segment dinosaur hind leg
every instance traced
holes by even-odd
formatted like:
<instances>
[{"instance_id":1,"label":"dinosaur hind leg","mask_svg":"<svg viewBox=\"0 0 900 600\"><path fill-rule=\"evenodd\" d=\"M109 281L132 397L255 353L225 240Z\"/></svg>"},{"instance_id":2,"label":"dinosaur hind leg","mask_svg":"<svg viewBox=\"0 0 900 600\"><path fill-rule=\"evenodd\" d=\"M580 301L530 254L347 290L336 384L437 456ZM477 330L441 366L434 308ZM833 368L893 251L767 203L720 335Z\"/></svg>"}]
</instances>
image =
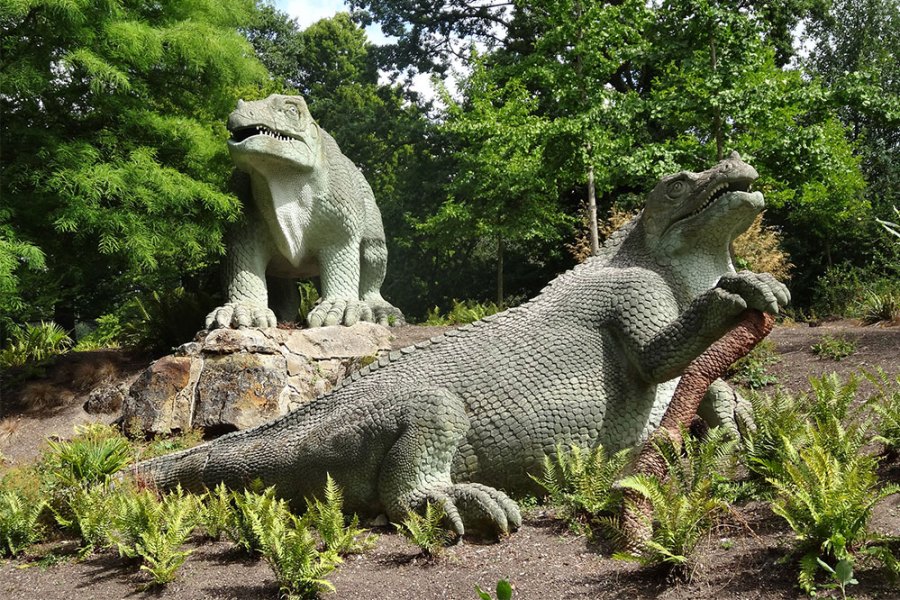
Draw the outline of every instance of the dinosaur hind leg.
<instances>
[{"instance_id":1,"label":"dinosaur hind leg","mask_svg":"<svg viewBox=\"0 0 900 600\"><path fill-rule=\"evenodd\" d=\"M383 325L388 325L392 319L399 325L405 322L402 312L384 299L381 294L380 289L386 274L387 260L387 250L384 240L379 238L363 238L360 245L360 277L359 292L360 298L371 307L375 321Z\"/></svg>"},{"instance_id":2,"label":"dinosaur hind leg","mask_svg":"<svg viewBox=\"0 0 900 600\"><path fill-rule=\"evenodd\" d=\"M429 389L406 393L395 401L403 407L399 421L399 436L385 457L379 481L379 494L390 519L400 523L409 511L423 508L426 502L441 506L446 513L450 525L457 534L464 535L466 529L496 533L517 529L521 524L521 518L517 505L501 491L476 483L454 483L450 477L452 461L470 426L462 400L445 389Z\"/></svg>"}]
</instances>

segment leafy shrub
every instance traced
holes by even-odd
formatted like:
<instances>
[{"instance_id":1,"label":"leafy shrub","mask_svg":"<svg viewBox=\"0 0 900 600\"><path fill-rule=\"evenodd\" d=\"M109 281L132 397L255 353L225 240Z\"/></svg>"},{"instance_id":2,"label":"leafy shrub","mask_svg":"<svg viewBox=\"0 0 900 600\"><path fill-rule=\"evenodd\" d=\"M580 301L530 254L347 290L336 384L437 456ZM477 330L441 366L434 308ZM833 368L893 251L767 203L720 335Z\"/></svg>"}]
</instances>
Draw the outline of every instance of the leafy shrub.
<instances>
[{"instance_id":1,"label":"leafy shrub","mask_svg":"<svg viewBox=\"0 0 900 600\"><path fill-rule=\"evenodd\" d=\"M298 314L300 323L305 323L308 315L316 305L320 297L317 289L313 283L308 282L300 282L298 287L300 298L300 302Z\"/></svg>"},{"instance_id":2,"label":"leafy shrub","mask_svg":"<svg viewBox=\"0 0 900 600\"><path fill-rule=\"evenodd\" d=\"M616 553L615 558L636 561L646 566L661 565L668 567L670 574L688 578L693 560L693 554L700 540L707 534L727 508L727 503L713 494L712 489L715 474L725 469L730 462L736 443L724 428L715 428L710 430L704 440L696 440L682 431L683 444L680 449L670 442L658 444L657 447L667 466L668 477L663 481L653 476L642 474L632 475L621 480L620 486L637 492L648 500L652 508L653 531L651 538L639 554ZM618 521L613 516L600 519L618 537L623 536Z\"/></svg>"},{"instance_id":3,"label":"leafy shrub","mask_svg":"<svg viewBox=\"0 0 900 600\"><path fill-rule=\"evenodd\" d=\"M900 453L900 374L896 375L892 382L882 370L874 374L867 374L867 378L875 385L877 392L867 402L878 416L877 433L872 440L882 443L889 454L895 455Z\"/></svg>"},{"instance_id":4,"label":"leafy shrub","mask_svg":"<svg viewBox=\"0 0 900 600\"><path fill-rule=\"evenodd\" d=\"M811 346L811 350L815 355L837 361L854 354L857 349L857 343L853 340L847 339L846 337L825 335L820 341Z\"/></svg>"},{"instance_id":5,"label":"leafy shrub","mask_svg":"<svg viewBox=\"0 0 900 600\"><path fill-rule=\"evenodd\" d=\"M134 547L135 552L143 559L141 570L148 572L152 578L151 585L163 585L174 580L177 571L192 551L180 550L181 546L185 543L196 525L197 500L194 496L186 495L179 488L176 492L166 495L162 501L156 505L157 509L148 523L146 530L142 531Z\"/></svg>"},{"instance_id":6,"label":"leafy shrub","mask_svg":"<svg viewBox=\"0 0 900 600\"><path fill-rule=\"evenodd\" d=\"M424 514L420 514L414 511L409 512L406 519L400 524L393 523L398 531L411 542L420 548L425 555L430 558L437 558L444 548L452 540L452 534L444 526L446 514L443 508L427 502L425 508Z\"/></svg>"},{"instance_id":7,"label":"leafy shrub","mask_svg":"<svg viewBox=\"0 0 900 600\"><path fill-rule=\"evenodd\" d=\"M870 325L882 322L887 323L892 323L900 320L900 293L888 291L877 292L875 291L867 291L861 299L857 301L857 309L858 317L866 324Z\"/></svg>"},{"instance_id":8,"label":"leafy shrub","mask_svg":"<svg viewBox=\"0 0 900 600\"><path fill-rule=\"evenodd\" d=\"M39 519L45 505L43 501L30 497L18 490L10 489L1 489L0 494L0 556L15 556L42 537L42 530Z\"/></svg>"},{"instance_id":9,"label":"leafy shrub","mask_svg":"<svg viewBox=\"0 0 900 600\"><path fill-rule=\"evenodd\" d=\"M108 538L109 544L117 549L120 556L133 559L139 556L137 546L141 540L141 535L151 527L151 522L158 517L160 500L155 491L148 488L132 488L112 495L112 521Z\"/></svg>"},{"instance_id":10,"label":"leafy shrub","mask_svg":"<svg viewBox=\"0 0 900 600\"><path fill-rule=\"evenodd\" d=\"M78 487L73 490L69 498L66 512L57 511L56 516L58 523L65 528L72 530L80 536L82 544L78 555L82 557L93 552L99 547L104 547L110 542L116 506L114 498L106 485L94 485L86 487Z\"/></svg>"},{"instance_id":11,"label":"leafy shrub","mask_svg":"<svg viewBox=\"0 0 900 600\"><path fill-rule=\"evenodd\" d=\"M794 265L790 261L788 255L781 249L782 235L776 228L763 225L763 215L759 214L749 228L734 240L733 249L736 260L735 265L738 270L746 269L756 272L764 272L772 274L780 281L787 281L790 277L790 272Z\"/></svg>"},{"instance_id":12,"label":"leafy shrub","mask_svg":"<svg viewBox=\"0 0 900 600\"><path fill-rule=\"evenodd\" d=\"M442 325L458 325L470 323L500 312L502 309L492 302L484 303L479 303L473 300L461 301L454 299L450 311L444 315L441 315L438 307L435 307L427 313L425 325L439 326Z\"/></svg>"},{"instance_id":13,"label":"leafy shrub","mask_svg":"<svg viewBox=\"0 0 900 600\"><path fill-rule=\"evenodd\" d=\"M96 350L106 348L118 348L121 344L120 340L123 328L118 315L114 314L106 314L96 319L96 327L84 336L79 338L73 349L75 351L85 351Z\"/></svg>"},{"instance_id":14,"label":"leafy shrub","mask_svg":"<svg viewBox=\"0 0 900 600\"><path fill-rule=\"evenodd\" d=\"M728 373L729 379L738 384L751 389L755 389L776 383L777 378L767 372L767 367L780 362L780 357L772 340L763 340L748 354L734 363L729 369Z\"/></svg>"},{"instance_id":15,"label":"leafy shrub","mask_svg":"<svg viewBox=\"0 0 900 600\"><path fill-rule=\"evenodd\" d=\"M887 496L900 492L900 484L879 488L876 471L877 459L861 453L837 457L828 446L822 444L820 432L811 431L809 438L816 440L808 447L797 449L789 439L784 441L783 465L769 480L778 492L772 504L773 512L782 517L796 533L797 549L802 555L800 562L799 584L808 594L815 591L815 576L822 562L847 560L852 562L855 553L862 552L878 558L894 571L900 574L900 567L882 540L870 533L868 525L875 504Z\"/></svg>"},{"instance_id":16,"label":"leafy shrub","mask_svg":"<svg viewBox=\"0 0 900 600\"><path fill-rule=\"evenodd\" d=\"M139 447L137 451L137 460L145 460L156 457L191 448L198 445L203 442L203 431L199 429L191 429L174 435L155 436L148 444Z\"/></svg>"},{"instance_id":17,"label":"leafy shrub","mask_svg":"<svg viewBox=\"0 0 900 600\"><path fill-rule=\"evenodd\" d=\"M622 450L610 457L602 446L589 450L572 445L567 452L562 445L558 445L554 457L544 456L543 470L541 478L532 477L545 491L551 504L561 510L561 516L571 525L580 530L586 519L615 510L621 500L621 493L613 489L613 484L618 480L629 461L630 450Z\"/></svg>"},{"instance_id":18,"label":"leafy shrub","mask_svg":"<svg viewBox=\"0 0 900 600\"><path fill-rule=\"evenodd\" d=\"M886 306L896 306L895 299L900 298L900 280L895 273L885 273L874 267L864 268L842 265L829 268L823 276L818 279L813 294L812 310L817 314L825 316L830 315L867 320L866 313L870 312L869 321L890 320L900 315L895 311L892 318L884 319Z\"/></svg>"},{"instance_id":19,"label":"leafy shrub","mask_svg":"<svg viewBox=\"0 0 900 600\"><path fill-rule=\"evenodd\" d=\"M119 342L124 346L135 347L157 352L164 352L191 339L203 323L208 310L214 303L210 297L198 293L188 292L180 287L172 290L151 292L143 295L134 297L123 305L115 314L122 326L119 332Z\"/></svg>"},{"instance_id":20,"label":"leafy shrub","mask_svg":"<svg viewBox=\"0 0 900 600\"><path fill-rule=\"evenodd\" d=\"M327 475L323 501L316 499L306 501L308 509L303 519L303 523L312 527L317 531L327 550L343 555L361 553L374 545L376 537L368 534L367 530L358 528L358 518L355 514L347 524L343 512L343 496L341 491L330 475Z\"/></svg>"},{"instance_id":21,"label":"leafy shrub","mask_svg":"<svg viewBox=\"0 0 900 600\"><path fill-rule=\"evenodd\" d=\"M286 520L290 515L287 503L283 500L276 498L274 485L260 493L249 490L232 493L234 508L231 513L226 533L231 540L249 554L254 555L262 553L264 546L264 541L261 536L261 532L270 531L273 522Z\"/></svg>"},{"instance_id":22,"label":"leafy shrub","mask_svg":"<svg viewBox=\"0 0 900 600\"><path fill-rule=\"evenodd\" d=\"M72 345L72 341L64 329L55 323L42 321L39 325L27 324L21 327L10 327L5 347L0 350L0 366L7 368L22 366L28 363L41 363L57 355L67 352Z\"/></svg>"},{"instance_id":23,"label":"leafy shrub","mask_svg":"<svg viewBox=\"0 0 900 600\"><path fill-rule=\"evenodd\" d=\"M200 500L199 522L207 538L214 540L220 539L222 534L228 531L232 519L233 503L232 494L223 483L219 483L214 489L203 494Z\"/></svg>"},{"instance_id":24,"label":"leafy shrub","mask_svg":"<svg viewBox=\"0 0 900 600\"><path fill-rule=\"evenodd\" d=\"M334 586L325 578L342 560L334 550L319 551L314 536L295 516L288 513L278 515L269 521L263 520L255 521L261 528L256 532L262 543L262 556L273 570L284 598L291 599L317 598L320 591L334 591Z\"/></svg>"},{"instance_id":25,"label":"leafy shrub","mask_svg":"<svg viewBox=\"0 0 900 600\"><path fill-rule=\"evenodd\" d=\"M68 441L48 441L49 450L43 458L44 469L51 487L62 490L106 483L112 476L130 463L133 457L132 450L128 440L112 427L100 424L89 424L75 427L76 435Z\"/></svg>"},{"instance_id":26,"label":"leafy shrub","mask_svg":"<svg viewBox=\"0 0 900 600\"><path fill-rule=\"evenodd\" d=\"M767 479L779 468L784 449L784 439L799 440L805 432L805 413L797 397L785 391L779 390L770 395L752 391L747 397L752 409L754 427L742 429L740 455L749 471L751 485L757 489L755 495L766 495L768 486Z\"/></svg>"}]
</instances>

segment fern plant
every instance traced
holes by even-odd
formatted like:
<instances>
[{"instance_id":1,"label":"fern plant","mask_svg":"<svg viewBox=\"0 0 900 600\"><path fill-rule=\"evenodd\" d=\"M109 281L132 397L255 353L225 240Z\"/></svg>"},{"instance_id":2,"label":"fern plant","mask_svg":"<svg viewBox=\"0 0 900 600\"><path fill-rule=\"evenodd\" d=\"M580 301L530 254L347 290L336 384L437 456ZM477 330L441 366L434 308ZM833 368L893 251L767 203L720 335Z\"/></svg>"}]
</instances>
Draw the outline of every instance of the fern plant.
<instances>
[{"instance_id":1,"label":"fern plant","mask_svg":"<svg viewBox=\"0 0 900 600\"><path fill-rule=\"evenodd\" d=\"M31 498L15 489L0 490L0 556L15 556L42 537L42 530L39 520L46 502Z\"/></svg>"},{"instance_id":2,"label":"fern plant","mask_svg":"<svg viewBox=\"0 0 900 600\"><path fill-rule=\"evenodd\" d=\"M197 500L194 496L184 494L180 488L169 494L158 504L145 530L140 533L134 547L134 551L144 561L140 569L149 573L152 579L150 586L159 586L173 581L178 570L192 551L179 549L187 540L196 525Z\"/></svg>"},{"instance_id":3,"label":"fern plant","mask_svg":"<svg viewBox=\"0 0 900 600\"><path fill-rule=\"evenodd\" d=\"M57 522L66 529L72 530L80 536L81 544L78 556L83 557L94 552L99 547L105 546L109 540L115 512L115 500L105 485L93 485L85 487L79 487L74 490L68 501L68 517L60 511L54 511Z\"/></svg>"},{"instance_id":4,"label":"fern plant","mask_svg":"<svg viewBox=\"0 0 900 600\"><path fill-rule=\"evenodd\" d=\"M73 342L64 329L54 322L42 322L38 325L27 324L21 327L10 327L5 345L0 350L0 365L6 368L22 366L28 363L41 363L59 354L67 352Z\"/></svg>"},{"instance_id":5,"label":"fern plant","mask_svg":"<svg viewBox=\"0 0 900 600\"><path fill-rule=\"evenodd\" d=\"M261 552L263 557L273 570L283 596L287 600L316 598L321 590L334 591L334 585L325 578L342 560L335 550L328 549L321 553L317 548L316 539L300 520L290 513L280 513L270 520L261 519L253 522L262 547Z\"/></svg>"},{"instance_id":6,"label":"fern plant","mask_svg":"<svg viewBox=\"0 0 900 600\"><path fill-rule=\"evenodd\" d=\"M889 455L896 456L900 451L900 373L892 381L882 370L875 373L869 373L865 376L875 387L877 392L866 402L878 416L877 433L872 439L882 444Z\"/></svg>"},{"instance_id":7,"label":"fern plant","mask_svg":"<svg viewBox=\"0 0 900 600\"><path fill-rule=\"evenodd\" d=\"M864 453L846 454L839 447L837 454L831 439L809 423L811 445L797 449L789 439L784 440L783 468L774 471L769 481L779 493L772 504L773 512L785 519L796 534L798 552L802 554L800 561L799 585L809 594L815 591L815 577L820 567L820 560L835 562L846 560L852 561L855 554L860 552L871 555L880 560L895 573L900 574L900 564L891 554L883 540L870 532L868 526L874 506L885 497L900 492L900 485L879 486L877 476L877 459Z\"/></svg>"},{"instance_id":8,"label":"fern plant","mask_svg":"<svg viewBox=\"0 0 900 600\"><path fill-rule=\"evenodd\" d=\"M286 501L276 498L274 485L259 493L249 490L232 493L234 508L231 512L226 531L227 536L236 544L249 554L256 555L260 554L264 547L263 540L260 536L260 532L267 531L275 521L287 519L290 514Z\"/></svg>"},{"instance_id":9,"label":"fern plant","mask_svg":"<svg viewBox=\"0 0 900 600\"><path fill-rule=\"evenodd\" d=\"M131 488L122 490L112 496L112 521L108 537L110 545L117 548L120 556L132 559L139 558L137 547L141 540L141 535L150 529L152 522L159 518L159 510L160 500L155 491L148 489L139 489Z\"/></svg>"},{"instance_id":10,"label":"fern plant","mask_svg":"<svg viewBox=\"0 0 900 600\"><path fill-rule=\"evenodd\" d=\"M784 439L800 440L805 433L805 414L797 397L785 391L779 390L770 395L757 392L750 393L747 397L752 409L752 427L741 428L740 455L750 474L748 483L753 490L753 495L766 497L771 495L771 489L766 480L772 475L772 471L780 468Z\"/></svg>"},{"instance_id":11,"label":"fern plant","mask_svg":"<svg viewBox=\"0 0 900 600\"><path fill-rule=\"evenodd\" d=\"M112 476L130 463L133 457L131 447L127 439L110 426L99 424L91 424L75 427L76 435L68 441L48 441L49 450L43 460L43 468L51 485L58 488L74 488L107 483Z\"/></svg>"},{"instance_id":12,"label":"fern plant","mask_svg":"<svg viewBox=\"0 0 900 600\"><path fill-rule=\"evenodd\" d=\"M581 528L585 520L600 514L611 512L618 506L622 494L613 488L614 483L618 480L629 461L630 450L621 450L610 457L603 447L599 445L593 449L586 449L573 445L567 450L561 445L557 445L554 457L544 456L542 476L540 478L532 476L533 480L544 489L551 504L561 510L561 515L572 527Z\"/></svg>"},{"instance_id":13,"label":"fern plant","mask_svg":"<svg viewBox=\"0 0 900 600\"><path fill-rule=\"evenodd\" d=\"M377 537L368 534L368 530L360 529L357 515L353 515L347 524L343 511L343 496L341 491L330 475L326 475L326 485L324 491L324 502L314 498L312 501L307 500L307 512L302 520L317 531L327 550L333 551L342 556L348 554L361 553L373 546Z\"/></svg>"},{"instance_id":14,"label":"fern plant","mask_svg":"<svg viewBox=\"0 0 900 600\"><path fill-rule=\"evenodd\" d=\"M219 540L224 533L228 531L234 508L232 494L222 482L215 488L204 493L199 500L200 505L199 516L199 523L206 537L213 540Z\"/></svg>"},{"instance_id":15,"label":"fern plant","mask_svg":"<svg viewBox=\"0 0 900 600\"><path fill-rule=\"evenodd\" d=\"M708 533L728 507L728 503L712 494L715 476L730 464L736 442L723 427L709 430L705 439L699 441L682 431L683 446L678 447L669 442L657 444L657 448L666 463L668 476L664 481L651 475L637 474L624 478L618 485L635 491L648 500L652 508L652 535L639 554L617 553L614 557L638 562L646 566L659 565L667 567L671 575L688 579L693 565L693 554L700 540ZM619 539L623 535L618 520L614 517L605 517L600 521Z\"/></svg>"},{"instance_id":16,"label":"fern plant","mask_svg":"<svg viewBox=\"0 0 900 600\"><path fill-rule=\"evenodd\" d=\"M433 505L429 502L426 502L424 513L420 514L414 511L408 512L407 517L401 524L394 523L395 528L406 538L421 549L428 558L435 558L440 555L444 548L452 539L452 533L443 526L446 514L442 507Z\"/></svg>"}]
</instances>

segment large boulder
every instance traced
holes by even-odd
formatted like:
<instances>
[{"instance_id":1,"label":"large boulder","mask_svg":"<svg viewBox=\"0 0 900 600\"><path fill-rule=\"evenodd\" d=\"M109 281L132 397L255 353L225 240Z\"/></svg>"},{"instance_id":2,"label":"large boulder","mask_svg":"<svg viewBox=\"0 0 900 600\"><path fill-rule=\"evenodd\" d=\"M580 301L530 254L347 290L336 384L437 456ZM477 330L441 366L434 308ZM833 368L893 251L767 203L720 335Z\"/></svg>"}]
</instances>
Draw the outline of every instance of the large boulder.
<instances>
[{"instance_id":1,"label":"large boulder","mask_svg":"<svg viewBox=\"0 0 900 600\"><path fill-rule=\"evenodd\" d=\"M194 341L179 347L174 354L156 360L132 385L123 404L122 422L132 431L159 433L199 428L215 433L249 428L293 410L332 389L337 382L391 349L391 333L387 328L370 323L359 323L351 327L338 326L301 330L259 329L218 329L208 333L204 332Z\"/></svg>"}]
</instances>

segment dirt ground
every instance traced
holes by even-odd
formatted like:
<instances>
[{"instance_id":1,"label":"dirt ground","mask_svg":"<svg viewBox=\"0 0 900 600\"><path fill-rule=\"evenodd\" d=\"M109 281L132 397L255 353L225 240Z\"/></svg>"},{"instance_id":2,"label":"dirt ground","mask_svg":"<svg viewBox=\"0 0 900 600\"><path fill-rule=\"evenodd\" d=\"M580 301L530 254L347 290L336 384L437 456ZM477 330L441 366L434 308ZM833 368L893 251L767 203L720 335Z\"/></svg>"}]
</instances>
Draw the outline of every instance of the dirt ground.
<instances>
[{"instance_id":1,"label":"dirt ground","mask_svg":"<svg viewBox=\"0 0 900 600\"><path fill-rule=\"evenodd\" d=\"M483 544L468 540L448 550L445 556L433 563L424 560L406 540L386 529L375 529L380 536L376 547L362 556L348 558L330 578L338 591L329 596L342 599L475 599L474 585L493 590L498 578L510 578L516 599L609 599L712 600L789 599L805 597L795 586L796 567L782 560L793 539L789 529L762 502L736 507L733 515L703 543L691 583L667 583L659 574L610 558L610 549L568 532L561 523L539 508L527 513L522 529L496 543ZM124 566L114 553L103 553L79 562L72 557L72 543L47 543L26 557L0 563L0 598L45 600L91 598L102 600L150 596L162 598L255 600L278 598L278 590L269 567L263 562L244 558L227 542L191 544L192 553L175 582L159 592L135 591L147 579L136 568ZM782 358L768 369L785 389L806 390L808 377L834 371L846 376L859 370L880 367L891 375L900 372L900 328L860 327L846 321L815 326L778 326L771 336ZM111 420L112 416L90 416L81 409L87 391L74 389L63 407L35 414L12 411L9 402L0 407L0 450L7 459L5 467L32 461L48 435L70 436L72 424L92 420ZM889 584L883 572L863 564L856 571L861 584L848 591L857 599L900 599L900 589ZM819 359L809 349L825 335L843 337L857 342L856 353L840 361ZM900 494L878 505L872 527L884 535L900 536ZM397 348L437 334L445 328L406 327L395 330ZM900 462L882 465L884 478L900 483ZM141 365L127 362L119 366L116 377L133 378ZM840 597L836 592L823 592L822 596Z\"/></svg>"}]
</instances>

